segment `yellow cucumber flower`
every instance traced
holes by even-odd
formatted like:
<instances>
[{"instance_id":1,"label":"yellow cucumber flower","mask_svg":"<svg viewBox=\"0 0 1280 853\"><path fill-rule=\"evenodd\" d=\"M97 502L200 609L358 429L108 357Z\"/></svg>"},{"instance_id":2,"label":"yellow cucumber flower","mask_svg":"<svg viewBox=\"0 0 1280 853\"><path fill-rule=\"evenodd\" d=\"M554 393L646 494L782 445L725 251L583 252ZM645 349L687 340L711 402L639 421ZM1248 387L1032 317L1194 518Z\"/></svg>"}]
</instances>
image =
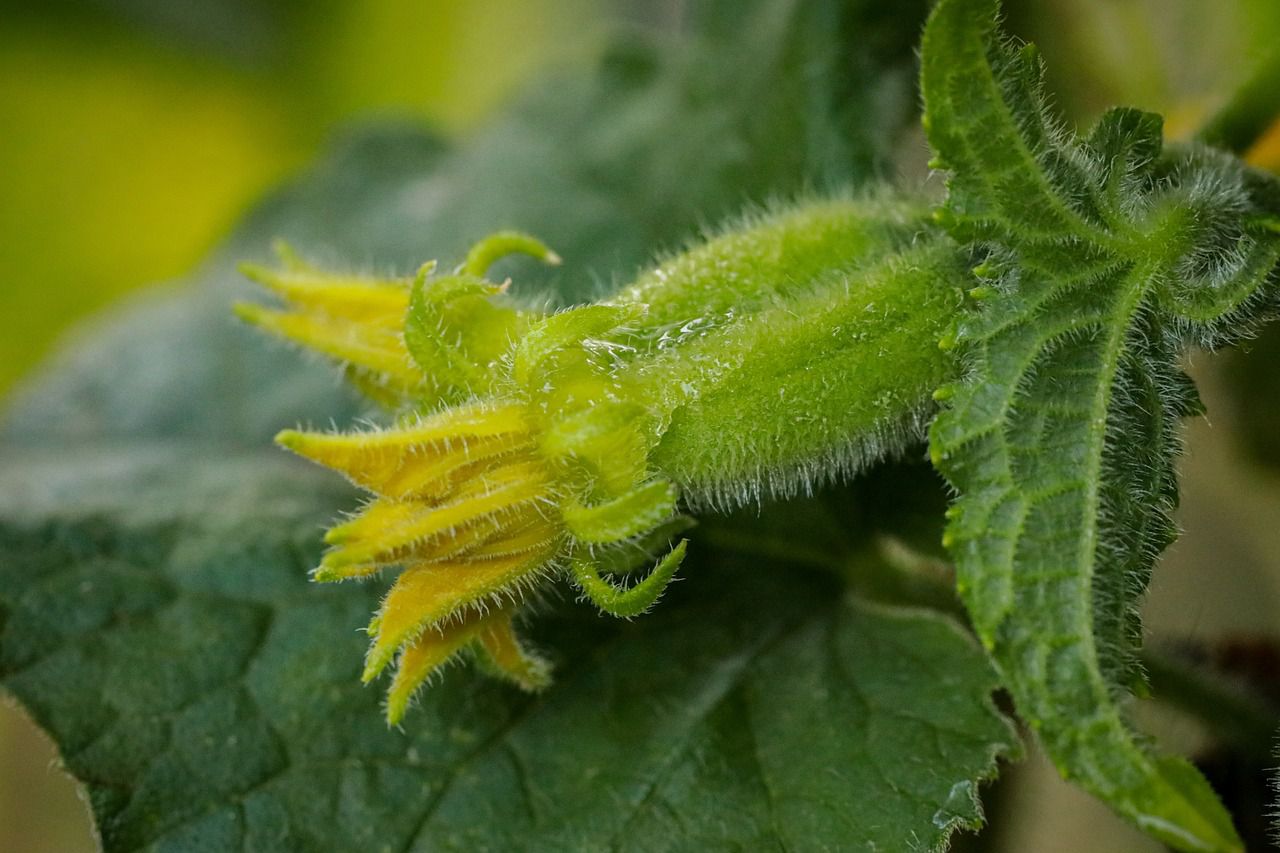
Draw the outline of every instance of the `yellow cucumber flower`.
<instances>
[{"instance_id":1,"label":"yellow cucumber flower","mask_svg":"<svg viewBox=\"0 0 1280 853\"><path fill-rule=\"evenodd\" d=\"M686 554L681 540L637 583L618 580L658 554L691 522L677 510L682 496L713 506L812 485L815 470L849 471L920 433L927 395L949 372L949 359L935 346L924 347L915 388L896 370L870 370L853 396L835 386L845 358L876 355L889 337L939 336L955 299L947 280L960 281L951 254L931 241L920 209L866 202L828 201L760 219L670 260L607 301L552 313L521 307L506 287L483 278L493 260L516 251L556 264L558 258L534 238L508 231L480 242L454 272L439 276L429 263L410 281L324 274L283 253L283 269L245 268L285 304L280 310L241 304L237 313L250 322L339 362L360 388L398 413L390 426L343 433L283 431L276 441L294 453L338 471L372 496L358 513L327 531L328 548L312 576L322 582L367 578L392 569L399 573L371 623L365 682L396 664L387 704L388 721L398 723L417 689L454 656L468 650L488 670L532 691L548 684L550 667L515 637L513 619L535 591L565 575L602 611L624 618L641 614L658 599Z\"/></svg>"}]
</instances>

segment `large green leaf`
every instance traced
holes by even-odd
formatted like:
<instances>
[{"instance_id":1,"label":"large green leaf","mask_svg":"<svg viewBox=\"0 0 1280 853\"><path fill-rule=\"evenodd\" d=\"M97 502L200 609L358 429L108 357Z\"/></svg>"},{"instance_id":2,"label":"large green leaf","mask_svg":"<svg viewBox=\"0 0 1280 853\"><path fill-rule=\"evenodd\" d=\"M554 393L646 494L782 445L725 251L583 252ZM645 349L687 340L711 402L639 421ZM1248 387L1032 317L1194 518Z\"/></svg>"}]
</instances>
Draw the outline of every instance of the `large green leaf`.
<instances>
[{"instance_id":1,"label":"large green leaf","mask_svg":"<svg viewBox=\"0 0 1280 853\"><path fill-rule=\"evenodd\" d=\"M1280 240L1271 221L1277 211L1275 187L1222 153L1200 148L1163 150L1160 117L1131 110L1113 110L1087 138L1075 139L1058 126L1043 103L1040 63L1032 48L1018 49L995 34L997 0L943 0L929 23L922 52L928 135L951 179L944 218L954 235L987 255L972 309L956 333L967 352L967 377L932 428L932 452L939 467L960 492L948 530L962 594L978 633L1001 667L1022 715L1034 726L1059 769L1155 836L1183 850L1235 850L1240 842L1214 792L1187 761L1153 754L1128 728L1119 698L1142 677L1135 655L1142 636L1135 609L1156 557L1173 540L1179 420L1199 408L1195 390L1178 366L1188 345L1215 346L1245 333L1275 305Z\"/></svg>"},{"instance_id":2,"label":"large green leaf","mask_svg":"<svg viewBox=\"0 0 1280 853\"><path fill-rule=\"evenodd\" d=\"M8 522L0 526L0 680L57 739L68 768L86 783L106 849L624 849L933 848L956 827L978 824L977 781L994 773L994 758L1016 741L989 701L995 675L977 646L944 616L845 602L833 576L783 564L770 569L703 548L660 613L633 623L600 620L585 607L557 604L538 619L538 643L561 661L559 684L536 699L459 668L431 689L404 732L384 727L378 693L359 686L363 621L377 591L314 587L305 578L321 547L314 531L343 500L308 471L260 453L210 459L171 449L93 460L46 453L7 465L0 482Z\"/></svg>"},{"instance_id":3,"label":"large green leaf","mask_svg":"<svg viewBox=\"0 0 1280 853\"><path fill-rule=\"evenodd\" d=\"M496 849L841 847L856 844L892 849L939 847L954 828L978 824L977 786L1016 739L988 699L996 681L982 653L944 616L849 602L836 578L778 558L778 543L744 555L698 543L663 612L629 624L602 620L583 606L548 603L533 638L559 661L560 683L536 699L460 670L429 691L403 731L385 729L375 692L357 685L364 638L356 632L379 594L376 585L321 588L307 583L324 523L357 498L264 449L272 431L301 421L348 422L361 408L327 369L257 339L231 322L228 305L241 293L231 262L263 256L277 234L326 265L406 272L428 257L457 260L470 240L507 226L544 235L567 260L553 278L528 265L510 269L560 302L583 297L740 205L870 175L909 112L909 27L863 3L823 3L693 4L700 29L675 45L630 41L616 49L593 79L567 79L532 96L465 147L449 150L412 129L379 128L351 136L309 175L258 210L191 289L152 296L88 333L15 402L4 427L0 469L0 680L55 737L69 769L85 783L107 849ZM824 524L838 533L851 507L840 502ZM858 87L887 67L892 85Z\"/></svg>"}]
</instances>

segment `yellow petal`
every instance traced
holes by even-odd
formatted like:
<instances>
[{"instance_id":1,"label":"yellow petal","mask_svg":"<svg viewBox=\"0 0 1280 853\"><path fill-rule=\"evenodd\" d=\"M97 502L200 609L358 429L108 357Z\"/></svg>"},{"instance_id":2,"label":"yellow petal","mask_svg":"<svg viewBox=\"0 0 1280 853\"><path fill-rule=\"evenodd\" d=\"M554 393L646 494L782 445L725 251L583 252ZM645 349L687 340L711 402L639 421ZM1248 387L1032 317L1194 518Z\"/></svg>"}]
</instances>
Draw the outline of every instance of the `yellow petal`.
<instances>
[{"instance_id":1,"label":"yellow petal","mask_svg":"<svg viewBox=\"0 0 1280 853\"><path fill-rule=\"evenodd\" d=\"M303 268L279 271L252 264L241 265L241 273L280 296L292 306L306 311L366 323L375 323L402 328L410 299L409 280L390 280L350 275L334 275Z\"/></svg>"},{"instance_id":2,"label":"yellow petal","mask_svg":"<svg viewBox=\"0 0 1280 853\"><path fill-rule=\"evenodd\" d=\"M468 480L496 466L512 462L531 460L531 443L521 436L505 436L464 442L462 448L436 454L422 453L410 463L401 465L397 471L385 478L377 492L390 497L412 498L433 503L447 503Z\"/></svg>"},{"instance_id":3,"label":"yellow petal","mask_svg":"<svg viewBox=\"0 0 1280 853\"><path fill-rule=\"evenodd\" d=\"M539 515L514 518L504 524L500 535L491 537L477 548L468 553L468 557L474 560L499 559L518 556L544 550L559 536L559 526Z\"/></svg>"},{"instance_id":4,"label":"yellow petal","mask_svg":"<svg viewBox=\"0 0 1280 853\"><path fill-rule=\"evenodd\" d=\"M439 537L430 543L430 553L415 557L423 562L449 562L464 557L483 559L527 553L543 545L554 535L546 520L534 509L520 508L507 515L489 515L451 531L451 535ZM313 572L313 579L319 582L328 582L367 577L386 567L387 563L371 562L338 566L324 565ZM342 532L344 528L333 528L325 538L332 543L342 540L334 532Z\"/></svg>"},{"instance_id":5,"label":"yellow petal","mask_svg":"<svg viewBox=\"0 0 1280 853\"><path fill-rule=\"evenodd\" d=\"M441 505L386 499L376 500L351 521L332 529L326 538L338 546L322 557L320 571L328 572L359 564L399 562L411 558L430 559L438 557L448 538L457 535L468 526L490 516L502 520L523 506L536 505L546 500L549 485L542 465L532 462L507 466L468 482L453 496L453 502Z\"/></svg>"},{"instance_id":6,"label":"yellow petal","mask_svg":"<svg viewBox=\"0 0 1280 853\"><path fill-rule=\"evenodd\" d=\"M425 561L452 561L464 556L473 559L489 559L526 553L541 547L555 535L554 530L536 507L525 506L512 511L509 515L489 516L480 519L439 542L438 556L425 559Z\"/></svg>"},{"instance_id":7,"label":"yellow petal","mask_svg":"<svg viewBox=\"0 0 1280 853\"><path fill-rule=\"evenodd\" d=\"M413 389L425 379L413 364L398 332L393 329L320 315L275 310L251 303L240 303L235 306L236 314L245 321L337 360L380 375L389 383L405 389Z\"/></svg>"},{"instance_id":8,"label":"yellow petal","mask_svg":"<svg viewBox=\"0 0 1280 853\"><path fill-rule=\"evenodd\" d=\"M443 498L456 484L457 476L475 463L529 450L532 442L519 407L508 406L492 409L477 407L449 410L419 422L391 429L341 434L311 433L287 430L277 435L276 441L293 452L340 472L353 482L376 493L392 497L426 496Z\"/></svg>"},{"instance_id":9,"label":"yellow petal","mask_svg":"<svg viewBox=\"0 0 1280 853\"><path fill-rule=\"evenodd\" d=\"M463 608L505 590L514 591L523 580L540 569L552 555L557 540L552 539L541 549L490 560L463 559L458 561L420 564L406 570L390 591L373 623L376 636L369 652L363 678L366 682L372 679L390 662L397 648L420 632Z\"/></svg>"},{"instance_id":10,"label":"yellow petal","mask_svg":"<svg viewBox=\"0 0 1280 853\"><path fill-rule=\"evenodd\" d=\"M550 683L550 665L544 660L523 647L515 634L509 613L499 612L485 619L478 632L477 641L483 656L482 661L497 674L510 680L525 690L534 691L547 687Z\"/></svg>"},{"instance_id":11,"label":"yellow petal","mask_svg":"<svg viewBox=\"0 0 1280 853\"><path fill-rule=\"evenodd\" d=\"M438 629L425 630L415 641L405 646L400 655L396 672L387 696L386 714L389 725L396 725L402 720L410 700L416 691L430 675L444 665L481 632L491 620L501 621L504 614L495 612L485 616L474 613L463 619Z\"/></svg>"},{"instance_id":12,"label":"yellow petal","mask_svg":"<svg viewBox=\"0 0 1280 853\"><path fill-rule=\"evenodd\" d=\"M418 514L429 510L428 506L415 502L384 499L371 502L349 521L336 525L328 530L324 537L325 542L331 545L340 545L378 538L384 531L389 530L408 522Z\"/></svg>"},{"instance_id":13,"label":"yellow petal","mask_svg":"<svg viewBox=\"0 0 1280 853\"><path fill-rule=\"evenodd\" d=\"M322 441L312 441L311 437L296 433L282 433L276 441L302 454L317 460L328 453L329 459L323 463L341 471L353 483L380 495L400 499L415 498L441 503L466 480L496 466L531 459L531 442L523 434L455 440L450 444L420 445L401 451L387 447L343 447L344 442L322 440L332 437L318 436Z\"/></svg>"},{"instance_id":14,"label":"yellow petal","mask_svg":"<svg viewBox=\"0 0 1280 853\"><path fill-rule=\"evenodd\" d=\"M374 563L344 566L339 568L325 567L318 567L312 571L311 576L314 581L324 583L367 578L386 568L386 564Z\"/></svg>"}]
</instances>

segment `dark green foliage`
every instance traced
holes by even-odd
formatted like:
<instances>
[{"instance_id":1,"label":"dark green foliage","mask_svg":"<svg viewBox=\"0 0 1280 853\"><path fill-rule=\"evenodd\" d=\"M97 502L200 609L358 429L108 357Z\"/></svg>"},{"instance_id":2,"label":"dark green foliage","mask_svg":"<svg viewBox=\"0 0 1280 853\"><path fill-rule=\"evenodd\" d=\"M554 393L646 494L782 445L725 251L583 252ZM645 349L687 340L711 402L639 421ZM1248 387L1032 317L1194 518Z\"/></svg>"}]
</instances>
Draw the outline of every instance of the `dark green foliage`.
<instances>
[{"instance_id":1,"label":"dark green foliage","mask_svg":"<svg viewBox=\"0 0 1280 853\"><path fill-rule=\"evenodd\" d=\"M0 482L6 495L28 496L0 531L0 680L58 740L69 769L87 784L106 849L350 849L357 846L397 849L684 849L841 844L855 837L888 849L937 846L955 827L977 825L976 782L994 772L993 757L1014 745L1013 733L988 702L995 678L976 646L942 616L844 602L832 576L781 563L773 570L704 548L659 613L633 624L598 619L588 608L566 604L545 607L536 641L560 660L560 684L540 700L459 669L434 686L404 731L385 729L377 692L358 685L362 622L377 593L310 585L305 573L318 554L317 524L350 498L284 461L249 452L231 460L158 452L120 462L72 460L69 473L53 454L8 467ZM47 485L74 477L76 497Z\"/></svg>"}]
</instances>

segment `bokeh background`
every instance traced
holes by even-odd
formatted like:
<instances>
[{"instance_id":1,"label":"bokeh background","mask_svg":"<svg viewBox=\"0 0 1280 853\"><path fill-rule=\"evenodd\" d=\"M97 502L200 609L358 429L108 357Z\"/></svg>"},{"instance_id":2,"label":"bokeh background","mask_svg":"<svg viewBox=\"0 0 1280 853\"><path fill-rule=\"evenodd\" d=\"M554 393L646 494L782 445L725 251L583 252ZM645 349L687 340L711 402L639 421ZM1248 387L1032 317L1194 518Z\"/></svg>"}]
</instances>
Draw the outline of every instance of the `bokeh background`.
<instances>
[{"instance_id":1,"label":"bokeh background","mask_svg":"<svg viewBox=\"0 0 1280 853\"><path fill-rule=\"evenodd\" d=\"M539 68L588 62L620 18L678 21L680 0L429 0L0 0L0 396L21 380L75 322L146 284L178 278L192 269L257 198L298 170L342 127L374 115L397 115L462 137ZM1081 123L1111 103L1128 103L1169 113L1174 132L1184 132L1213 110L1280 38L1280 4L1272 0L1024 0L1009 4L1011 27L1042 44L1059 102ZM1257 594L1258 577L1278 586L1280 479L1252 453L1280 428L1232 390L1243 376L1265 375L1267 362L1256 354L1197 366L1216 418L1193 430L1184 525L1190 532L1159 573L1148 614L1153 624L1212 639L1234 629L1275 630L1277 597ZM18 709L0 703L0 850L67 853L95 849L88 816L72 782L56 768L53 748ZM1111 819L1105 809L1060 785L1042 765L1031 763L1001 797L1031 820L1003 822L980 847L1040 851L1084 849L1078 827L1092 827L1091 851L1156 849ZM1171 740L1194 744L1198 734L1185 720L1155 721ZM1218 566L1212 602L1203 597L1203 563L1217 563L1228 544L1232 565Z\"/></svg>"}]
</instances>

